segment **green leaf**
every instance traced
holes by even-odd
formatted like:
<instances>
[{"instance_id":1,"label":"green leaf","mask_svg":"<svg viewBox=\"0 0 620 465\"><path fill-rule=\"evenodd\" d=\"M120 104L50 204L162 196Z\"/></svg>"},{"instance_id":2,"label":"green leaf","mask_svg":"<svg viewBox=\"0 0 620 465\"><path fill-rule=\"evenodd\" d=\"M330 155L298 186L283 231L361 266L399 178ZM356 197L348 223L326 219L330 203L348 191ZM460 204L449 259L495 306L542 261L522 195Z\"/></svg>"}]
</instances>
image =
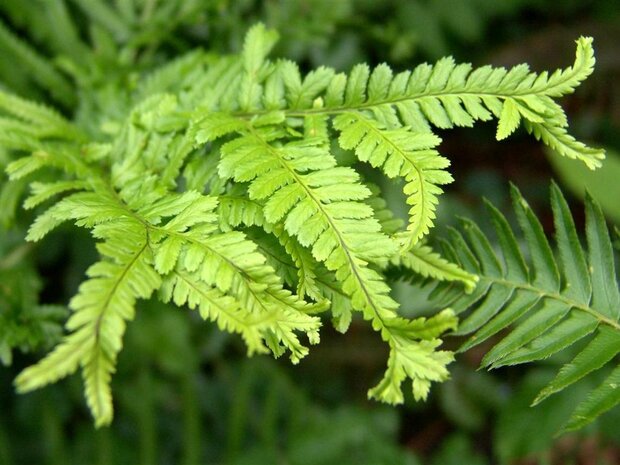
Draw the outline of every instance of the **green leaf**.
<instances>
[{"instance_id":1,"label":"green leaf","mask_svg":"<svg viewBox=\"0 0 620 465\"><path fill-rule=\"evenodd\" d=\"M277 41L279 36L277 32L273 30L266 29L264 25L259 23L252 27L248 32L245 39L242 55L244 67L247 73L256 74L264 63L265 59Z\"/></svg>"},{"instance_id":2,"label":"green leaf","mask_svg":"<svg viewBox=\"0 0 620 465\"><path fill-rule=\"evenodd\" d=\"M534 283L548 289L559 289L560 285L560 275L549 244L544 234L541 224L534 214L529 205L521 195L517 188L513 186L511 192L517 218L526 238L532 258L533 265L535 272Z\"/></svg>"},{"instance_id":3,"label":"green leaf","mask_svg":"<svg viewBox=\"0 0 620 465\"><path fill-rule=\"evenodd\" d=\"M588 258L591 276L592 288L592 305L613 321L618 322L620 318L620 292L618 288L618 281L616 276L613 252L605 219L600 208L588 194L586 198L586 232L589 254Z\"/></svg>"},{"instance_id":4,"label":"green leaf","mask_svg":"<svg viewBox=\"0 0 620 465\"><path fill-rule=\"evenodd\" d=\"M615 357L620 351L620 338L617 331L604 326L599 329L598 333L592 341L569 363L563 366L558 374L538 395L533 403L534 405L541 402L550 395L561 390L585 376L589 373L601 367Z\"/></svg>"},{"instance_id":5,"label":"green leaf","mask_svg":"<svg viewBox=\"0 0 620 465\"><path fill-rule=\"evenodd\" d=\"M71 300L70 307L74 312L66 326L71 332L58 347L39 363L24 370L15 380L19 392L26 392L40 387L66 376L82 366L86 397L97 427L109 424L112 419L112 403L110 389L110 380L122 342L126 321L133 318L136 298L147 298L160 284L160 278L151 267L149 250L136 224L133 231L126 230L122 237L115 233L111 238L112 242L119 241L113 249L125 251L116 255L117 262L101 261L91 266L87 272L90 278L81 285L77 295Z\"/></svg>"},{"instance_id":6,"label":"green leaf","mask_svg":"<svg viewBox=\"0 0 620 465\"><path fill-rule=\"evenodd\" d=\"M570 419L564 427L564 431L570 431L579 429L593 421L598 416L614 407L620 403L620 365L613 370L610 376L583 401L578 405Z\"/></svg>"},{"instance_id":7,"label":"green leaf","mask_svg":"<svg viewBox=\"0 0 620 465\"><path fill-rule=\"evenodd\" d=\"M450 262L437 253L432 250L429 246L418 244L403 255L398 254L391 257L390 262L391 265L408 269L423 277L430 277L437 280L444 281L458 281L464 284L466 292L472 292L475 287L478 280L477 276L465 271L455 264Z\"/></svg>"},{"instance_id":8,"label":"green leaf","mask_svg":"<svg viewBox=\"0 0 620 465\"><path fill-rule=\"evenodd\" d=\"M361 113L344 113L334 118L334 125L340 132L339 142L343 149L355 149L356 156L362 161L369 162L372 166L379 167L390 177L402 176L405 180L404 192L407 196L407 203L412 206L409 211L410 219L406 234L399 236L407 249L411 247L427 234L432 226L439 195L443 192L440 186L452 182L452 178L446 169L449 165L448 160L440 156L434 149L440 142L439 138L431 134L413 133L403 129L389 130Z\"/></svg>"},{"instance_id":9,"label":"green leaf","mask_svg":"<svg viewBox=\"0 0 620 465\"><path fill-rule=\"evenodd\" d=\"M520 123L521 117L515 100L511 98L507 98L503 104L501 113L499 119L496 136L496 140L503 140L513 133Z\"/></svg>"},{"instance_id":10,"label":"green leaf","mask_svg":"<svg viewBox=\"0 0 620 465\"><path fill-rule=\"evenodd\" d=\"M449 352L435 350L442 341L435 339L430 339L415 344L407 343L406 349L396 350L393 346L388 361L388 367L384 376L377 386L371 389L368 394L369 396L391 404L399 404L404 400L401 388L402 382L408 377L413 379L412 387L414 398L418 400L426 398L432 381L438 382L447 379L448 375L446 365L453 360L453 355ZM405 342L400 338L395 338L395 344Z\"/></svg>"},{"instance_id":11,"label":"green leaf","mask_svg":"<svg viewBox=\"0 0 620 465\"><path fill-rule=\"evenodd\" d=\"M513 205L529 251L527 260L505 218L493 207L488 207L499 241L495 249L475 224L464 220L466 234L452 233L451 254L466 271L477 273L480 281L470 297L455 294L449 286L439 284L431 295L442 306L450 306L458 313L469 309L469 314L463 319L455 334L475 333L459 350L468 350L495 335L499 339L483 358L482 365L492 368L540 360L572 347L587 338L585 347L571 362L567 363L535 399L536 404L612 362L620 351L620 327L618 323L618 282L611 243L604 218L599 206L588 196L586 203L586 233L588 249L584 255L567 203L558 187L554 183L551 187L551 202L560 267L555 255L544 234L541 224L516 188L512 188ZM615 401L606 384L589 397L595 400L581 408L583 413L576 414L568 424L575 428L592 420L594 415L610 408ZM500 256L506 267L500 266Z\"/></svg>"},{"instance_id":12,"label":"green leaf","mask_svg":"<svg viewBox=\"0 0 620 465\"><path fill-rule=\"evenodd\" d=\"M591 297L592 289L589 273L584 255L575 227L574 223L567 204L558 186L554 183L551 188L551 204L554 217L556 236L560 257L562 261L566 280L571 285L565 286L565 295L578 299L579 302L587 305Z\"/></svg>"}]
</instances>

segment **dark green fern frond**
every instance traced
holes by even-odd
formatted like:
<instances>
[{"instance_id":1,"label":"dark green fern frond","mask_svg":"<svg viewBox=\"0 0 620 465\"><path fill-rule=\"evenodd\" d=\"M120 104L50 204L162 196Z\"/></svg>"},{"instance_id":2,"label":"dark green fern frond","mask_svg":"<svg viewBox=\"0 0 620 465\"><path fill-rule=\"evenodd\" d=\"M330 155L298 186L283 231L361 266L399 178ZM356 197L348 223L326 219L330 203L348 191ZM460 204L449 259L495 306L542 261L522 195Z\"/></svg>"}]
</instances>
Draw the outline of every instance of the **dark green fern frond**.
<instances>
[{"instance_id":1,"label":"dark green fern frond","mask_svg":"<svg viewBox=\"0 0 620 465\"><path fill-rule=\"evenodd\" d=\"M11 55L11 60L17 60L25 69L29 71L29 76L38 84L46 90L58 100L62 104L67 107L74 104L76 99L75 92L65 76L55 67L51 61L41 55L27 43L23 41L9 29L0 20L0 47L9 51Z\"/></svg>"},{"instance_id":2,"label":"dark green fern frond","mask_svg":"<svg viewBox=\"0 0 620 465\"><path fill-rule=\"evenodd\" d=\"M526 260L506 219L496 208L488 204L488 210L495 229L501 253L497 253L477 225L463 219L463 234L453 231L450 243L461 266L480 277L479 283L473 294L450 299L448 303L457 313L467 312L455 334L474 334L459 350L465 351L511 328L486 354L482 362L483 367L495 368L541 360L574 345L583 347L574 359L562 367L558 374L537 396L534 405L606 365L614 365L620 350L620 295L611 242L604 218L598 205L589 197L586 203L586 223L587 253L583 250L568 207L558 187L554 184L551 189L551 204L553 211L557 249L554 253L537 218L516 188L512 192L515 212L527 244L530 259ZM613 387L618 374L617 369L577 407L566 428L576 429L591 421L599 414L620 402L619 390Z\"/></svg>"}]
</instances>

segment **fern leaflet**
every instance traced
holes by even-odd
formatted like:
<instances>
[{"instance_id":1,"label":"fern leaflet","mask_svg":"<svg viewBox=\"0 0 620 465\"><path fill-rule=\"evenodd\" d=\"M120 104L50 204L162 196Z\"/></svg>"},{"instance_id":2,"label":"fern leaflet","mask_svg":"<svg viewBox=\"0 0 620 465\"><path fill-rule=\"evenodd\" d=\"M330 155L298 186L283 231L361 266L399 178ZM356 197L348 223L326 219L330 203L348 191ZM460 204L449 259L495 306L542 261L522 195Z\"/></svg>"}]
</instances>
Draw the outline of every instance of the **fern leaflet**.
<instances>
[{"instance_id":1,"label":"fern leaflet","mask_svg":"<svg viewBox=\"0 0 620 465\"><path fill-rule=\"evenodd\" d=\"M448 304L458 313L469 310L455 334L475 333L459 350L465 351L491 338L512 325L512 329L483 358L482 365L491 368L524 363L545 359L584 340L588 341L572 361L561 368L557 375L536 397L534 405L614 360L620 352L620 294L609 233L599 206L589 197L586 204L586 218L587 254L583 251L568 206L556 184L551 187L551 202L554 217L558 261L545 236L539 221L515 187L512 193L515 212L527 244L531 261L526 261L504 216L489 203L488 207L501 249L501 256L496 254L485 236L475 224L467 220L463 220L464 236L453 230L451 242L452 254L464 268L479 275L478 289L469 296L448 297ZM590 394L576 409L566 428L575 429L591 421L599 414L620 402L612 387L617 368L612 375ZM441 304L446 305L446 299L441 299Z\"/></svg>"}]
</instances>

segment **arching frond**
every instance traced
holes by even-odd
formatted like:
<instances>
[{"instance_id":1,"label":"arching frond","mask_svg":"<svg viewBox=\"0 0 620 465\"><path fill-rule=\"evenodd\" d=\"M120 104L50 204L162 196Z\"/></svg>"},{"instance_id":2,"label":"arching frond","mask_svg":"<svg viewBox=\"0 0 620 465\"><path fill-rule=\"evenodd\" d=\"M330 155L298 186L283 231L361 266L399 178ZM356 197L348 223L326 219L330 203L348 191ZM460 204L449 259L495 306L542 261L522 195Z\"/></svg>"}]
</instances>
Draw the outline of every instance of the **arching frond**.
<instances>
[{"instance_id":1,"label":"arching frond","mask_svg":"<svg viewBox=\"0 0 620 465\"><path fill-rule=\"evenodd\" d=\"M496 232L501 253L496 253L477 225L467 220L463 221L464 234L454 231L450 242L462 267L480 276L478 286L472 294L454 298L447 303L458 313L467 312L455 334L475 333L459 350L467 350L492 338L499 339L483 358L482 365L491 368L524 363L545 359L562 350L575 346L580 351L535 398L535 404L606 365L612 365L620 352L620 295L611 242L604 218L598 205L589 197L586 204L586 227L587 251L583 250L568 207L558 187L552 184L551 194L557 249L554 253L537 218L515 187L512 192L515 212L529 250L529 261L525 258L505 217L489 203L489 214ZM592 421L597 415L617 404L620 400L612 387L618 368L580 404L566 427L571 430Z\"/></svg>"},{"instance_id":2,"label":"arching frond","mask_svg":"<svg viewBox=\"0 0 620 465\"><path fill-rule=\"evenodd\" d=\"M386 65L357 65L347 75L322 66L303 76L295 62L269 59L278 35L259 23L248 32L240 54L223 57L197 50L142 76L142 68L117 76L123 92L96 90L89 74L89 51L53 36L54 46L74 58L86 55L85 64L62 62L78 79L80 103L71 122L57 111L0 90L0 155L10 180L2 190L2 215L10 216L28 184L31 192L23 204L36 216L25 238L37 242L65 221L91 231L101 259L91 267L71 306L66 336L46 358L17 377L18 389L26 391L50 383L82 367L87 400L99 426L112 420L110 381L127 322L133 318L137 301L154 295L165 302L194 309L221 329L241 335L251 353L287 354L297 363L318 340L319 314L330 309L336 329L345 332L356 312L376 330L389 347L386 373L369 395L390 403L403 402L402 382L411 379L415 399L426 398L431 383L446 380L453 353L440 349L442 332L457 328L456 313L473 309L458 328L459 333L478 331L468 348L515 322L520 323L484 359L489 366L537 360L590 336L592 341L540 396L544 397L589 374L583 359L595 357L594 367L606 365L616 355L617 287L602 217L591 201L588 208L589 259L580 258L580 247L560 195L554 191L560 267L532 213L517 195L516 209L530 247L531 265L527 264L502 216L491 208L505 259L504 266L475 224L465 223L467 240L455 232L442 257L426 244L443 188L452 181L449 159L439 154L436 128L473 125L475 121L497 119L497 139L508 137L522 122L527 131L562 155L581 160L592 168L599 166L604 153L576 141L567 131L567 118L554 99L571 92L592 72L594 60L590 38L579 38L574 65L551 74L530 72L526 64L507 69L456 64L451 57L396 74ZM445 283L434 292L440 311L426 318L403 319L388 282L396 269L401 276ZM127 15L98 1L75 5L97 24L96 40L111 58L134 36ZM365 182L355 158L402 182L410 215L406 228L393 214L376 187ZM615 403L616 394L606 383L578 410L575 426ZM44 85L65 77L26 49L23 54ZM0 39L17 51L22 43L0 25ZM77 35L61 6L52 13L69 27L69 36Z\"/></svg>"},{"instance_id":3,"label":"arching frond","mask_svg":"<svg viewBox=\"0 0 620 465\"><path fill-rule=\"evenodd\" d=\"M359 159L383 170L388 177L402 176L405 180L404 192L407 197L407 203L412 206L409 211L410 219L406 234L400 236L407 250L428 233L433 224L438 197L442 192L441 185L452 182L453 178L446 169L450 162L433 149L441 141L436 135L425 133L413 133L402 128L389 130L374 120L366 117L361 113L344 113L334 119L334 127L340 131L339 143L343 149L354 149Z\"/></svg>"},{"instance_id":4,"label":"arching frond","mask_svg":"<svg viewBox=\"0 0 620 465\"><path fill-rule=\"evenodd\" d=\"M122 340L127 320L133 319L135 311L135 299L148 298L160 285L160 278L153 268L152 255L144 229L135 221L124 221L122 232L111 228L100 229L98 233L108 240L100 244L99 251L105 259L91 266L87 272L89 278L81 285L77 295L69 302L73 313L66 326L71 333L45 358L35 365L24 370L15 380L19 392L26 392L55 381L72 373L80 366L84 378L86 398L98 426L108 424L112 419L112 402L110 384L111 375L114 371L117 356L122 346Z\"/></svg>"},{"instance_id":5,"label":"arching frond","mask_svg":"<svg viewBox=\"0 0 620 465\"><path fill-rule=\"evenodd\" d=\"M397 304L388 295L389 288L379 273L368 266L369 262L385 262L385 257L396 254L395 244L383 234L370 206L360 201L370 197L370 191L359 183L359 177L351 168L336 167L336 160L327 150L324 139L316 138L277 144L286 135L276 128L256 127L241 120L237 122L230 118L212 115L201 122L201 139L211 140L231 130L239 132L241 136L223 145L220 166L220 176L240 182L249 182L248 194L250 198L263 201L265 221L274 225L282 221L285 231L299 240L300 244L310 248L315 259L324 263L327 269L334 272L345 293L350 296L353 309L361 311L365 319L370 320L391 348L392 353L385 382L369 394L390 402L402 402L400 385L406 375L426 386L431 381L438 381L448 375L444 367L451 357L440 352L434 359L438 340L429 345L412 339L405 343L407 322L396 315ZM411 357L410 363L431 363L433 374L401 365L407 357ZM423 390L416 391L421 396L425 395ZM226 130L221 129L226 120Z\"/></svg>"},{"instance_id":6,"label":"arching frond","mask_svg":"<svg viewBox=\"0 0 620 465\"><path fill-rule=\"evenodd\" d=\"M253 119L255 127L281 123L286 117L302 119L306 137L328 137L328 120L333 117L333 126L340 133L339 140L341 147L354 150L359 159L380 168L389 177L403 177L406 183L404 189L410 209L410 220L406 233L398 235L405 251L426 235L432 226L441 186L451 182L452 178L448 171L449 161L434 150L440 141L431 128L470 127L477 120L498 119L497 140L505 139L523 122L526 130L561 155L582 160L591 169L598 167L605 155L602 150L589 147L568 135L566 115L554 99L572 92L592 71L595 62L590 38L579 38L574 66L552 73L532 73L527 65L518 65L509 70L487 66L473 70L470 64L456 64L452 58L441 59L435 65L423 64L410 71L394 74L385 63L372 70L364 64L354 67L348 76L323 66L302 78L296 65L287 61L271 63L265 58L274 38L259 27L252 30L252 37L259 37L265 47L250 86L247 76L229 85L239 96L216 108L220 113L199 113L199 126L209 128L198 132L197 142L202 143L243 128L243 119ZM255 94L262 89L270 94L268 101L261 101Z\"/></svg>"}]
</instances>

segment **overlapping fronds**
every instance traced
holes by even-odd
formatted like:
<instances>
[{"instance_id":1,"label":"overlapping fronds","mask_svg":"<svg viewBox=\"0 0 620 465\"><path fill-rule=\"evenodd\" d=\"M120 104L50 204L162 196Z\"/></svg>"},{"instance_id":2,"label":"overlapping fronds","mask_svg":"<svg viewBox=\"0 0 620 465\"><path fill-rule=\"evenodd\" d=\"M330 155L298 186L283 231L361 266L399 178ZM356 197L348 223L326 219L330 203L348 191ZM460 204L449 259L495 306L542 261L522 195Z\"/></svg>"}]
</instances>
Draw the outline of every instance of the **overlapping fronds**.
<instances>
[{"instance_id":1,"label":"overlapping fronds","mask_svg":"<svg viewBox=\"0 0 620 465\"><path fill-rule=\"evenodd\" d=\"M385 262L386 258L396 253L395 243L383 234L370 206L362 201L370 196L370 190L361 184L357 173L349 167L336 167L336 160L327 149L326 140L318 137L279 143L287 135L277 128L258 126L218 114L213 114L201 122L200 138L209 141L232 129L241 135L221 147L220 176L240 182L249 182L248 195L251 200L264 201L264 221L276 226L281 222L286 233L296 238L301 246L309 247L315 260L323 262L328 270L333 271L345 294L350 297L353 309L360 311L382 335L391 348L391 355L386 376L390 381L383 382L379 388L371 391L372 395L390 402L402 402L400 386L406 375L413 379L416 397L424 397L430 381L442 380L448 375L445 366L451 358L448 354L434 351L440 341L417 342L412 334L408 333L409 323L396 315L397 304L388 295L389 289L381 275L367 264ZM404 366L408 355L416 362L429 368L425 371L416 366ZM350 320L350 316L339 310L338 318L341 322Z\"/></svg>"},{"instance_id":2,"label":"overlapping fronds","mask_svg":"<svg viewBox=\"0 0 620 465\"><path fill-rule=\"evenodd\" d=\"M604 218L598 205L589 197L586 203L586 226L587 252L582 247L570 211L558 187L554 184L551 189L551 203L555 223L556 253L551 247L536 216L515 187L512 193L515 212L528 249L527 259L505 217L494 207L488 204L488 210L495 229L500 250L496 251L477 225L468 220L463 220L463 233L453 231L447 248L451 256L467 270L478 275L481 281L470 296L454 296L449 289L437 289L436 294L442 305L450 305L458 314L466 312L456 334L474 334L459 350L465 351L490 339L495 343L482 360L483 367L494 368L546 359L564 349L576 354L571 361L563 366L555 377L536 397L534 405L605 366L615 366L620 349L620 295L611 242ZM596 416L620 402L617 386L619 369L618 367L578 405L565 429L576 429L593 420Z\"/></svg>"},{"instance_id":3,"label":"overlapping fronds","mask_svg":"<svg viewBox=\"0 0 620 465\"><path fill-rule=\"evenodd\" d=\"M441 333L457 326L456 314L445 304L434 317L410 319L401 317L386 277L394 270L452 284L448 294L460 311L489 291L498 309L516 293L530 303L532 286L548 286L539 276L559 276L546 254L536 259L537 277L531 282L526 274L519 292L488 283L487 269L463 262L461 250L451 263L424 242L433 225L443 187L452 181L448 158L438 154L439 140L433 129L472 125L477 120L498 119L497 139L509 136L523 121L525 128L562 155L578 158L592 168L598 166L603 152L586 147L567 133L565 115L553 99L569 93L591 73L594 61L590 38L578 39L575 65L549 75L532 73L524 64L508 70L486 66L475 70L448 58L394 75L387 65L354 67L348 75L323 66L302 76L296 64L286 60L271 61L268 56L278 38L276 33L259 24L249 31L240 54L223 57L196 50L144 76L109 76L132 86L114 94L105 84L93 91L102 76L88 74L102 56L66 65L86 91L72 122L50 109L0 90L0 147L9 153L6 170L16 200L27 184L32 192L23 205L36 215L25 239L39 241L65 221L90 230L100 255L69 307L74 311L67 324L68 334L47 357L18 376L17 385L22 392L45 385L82 368L88 403L99 426L112 419L110 383L127 321L133 318L138 300L152 297L196 310L223 330L241 335L250 354L270 351L277 356L287 352L295 363L308 353L307 343L318 343L319 314L330 308L336 329L345 332L357 311L380 335L390 348L385 376L368 394L389 403L403 402L402 382L411 380L415 399L425 398L432 382L446 380L452 352L439 350ZM123 65L115 44L137 40L124 21L116 21L116 9L79 6L103 28L93 35L103 57ZM409 211L408 226L402 228L375 187L362 176L356 162L370 163L389 178L402 179ZM459 331L475 330L486 322L478 311L465 321ZM57 45L74 59L90 53L83 46ZM487 356L491 364L500 364L506 355L501 348ZM350 151L352 163L341 162L342 150ZM53 13L61 20L67 16L61 9ZM593 306L602 299L593 294Z\"/></svg>"},{"instance_id":4,"label":"overlapping fronds","mask_svg":"<svg viewBox=\"0 0 620 465\"><path fill-rule=\"evenodd\" d=\"M404 178L410 217L406 232L399 234L399 241L406 250L418 242L432 227L441 186L452 182L448 160L434 149L441 140L432 132L433 128L470 127L477 120L498 119L497 140L507 138L523 121L525 129L563 156L579 159L592 169L600 166L604 151L588 147L567 134L567 117L554 99L572 92L593 71L594 57L590 37L577 40L576 60L573 66L551 74L530 72L528 65L518 65L509 70L487 66L473 70L470 64L456 64L452 58L442 59L434 65L424 64L396 75L384 63L371 71L367 65L356 65L348 76L325 67L313 71L303 78L295 64L287 61L270 62L266 57L274 42L274 36L260 25L250 31L246 44L253 43L254 49L244 52L243 71L238 68L234 79L231 75L224 95L216 101L206 89L208 114L199 111L199 121L209 130L197 133L199 142L218 137L234 131L244 123L240 119L253 119L255 125L267 126L288 117L290 122L302 119L305 137L327 137L331 118L341 147L354 150L359 159L381 169L387 176Z\"/></svg>"},{"instance_id":5,"label":"overlapping fronds","mask_svg":"<svg viewBox=\"0 0 620 465\"><path fill-rule=\"evenodd\" d=\"M380 168L391 178L402 176L405 180L404 192L407 196L407 203L412 206L409 211L410 219L406 234L404 234L405 248L409 249L421 238L427 234L432 226L438 201L438 194L442 193L441 185L452 182L452 177L446 169L450 162L433 149L441 142L438 137L429 133L412 133L408 130L401 128L391 130L381 126L378 122L360 113L345 113L335 117L334 126L340 131L339 144L346 149L354 149L359 159Z\"/></svg>"},{"instance_id":6,"label":"overlapping fronds","mask_svg":"<svg viewBox=\"0 0 620 465\"><path fill-rule=\"evenodd\" d=\"M38 364L24 371L16 380L19 390L27 391L56 380L82 367L88 402L98 425L107 424L113 416L109 386L117 355L121 348L125 322L134 316L136 299L148 298L156 290L161 288L162 299L180 305L188 303L191 308L198 307L203 317L216 321L224 329L241 334L248 345L249 352L264 352L268 347L278 356L289 348L292 360L297 361L308 352L298 338L295 331L307 332L311 342L318 341L318 319L307 315L314 307L283 288L273 269L265 264L265 258L257 252L255 245L238 232L220 233L217 228L216 199L191 191L181 194L157 196L154 188L154 197L146 198L144 204L121 201L126 193L121 191L118 198L111 193L82 191L68 195L40 215L29 231L30 240L39 240L63 221L74 220L77 225L92 228L94 237L101 240L98 249L103 259L88 270L88 278L70 304L74 313L66 324L70 333L55 350ZM134 192L131 183L127 186L129 192Z\"/></svg>"}]
</instances>

